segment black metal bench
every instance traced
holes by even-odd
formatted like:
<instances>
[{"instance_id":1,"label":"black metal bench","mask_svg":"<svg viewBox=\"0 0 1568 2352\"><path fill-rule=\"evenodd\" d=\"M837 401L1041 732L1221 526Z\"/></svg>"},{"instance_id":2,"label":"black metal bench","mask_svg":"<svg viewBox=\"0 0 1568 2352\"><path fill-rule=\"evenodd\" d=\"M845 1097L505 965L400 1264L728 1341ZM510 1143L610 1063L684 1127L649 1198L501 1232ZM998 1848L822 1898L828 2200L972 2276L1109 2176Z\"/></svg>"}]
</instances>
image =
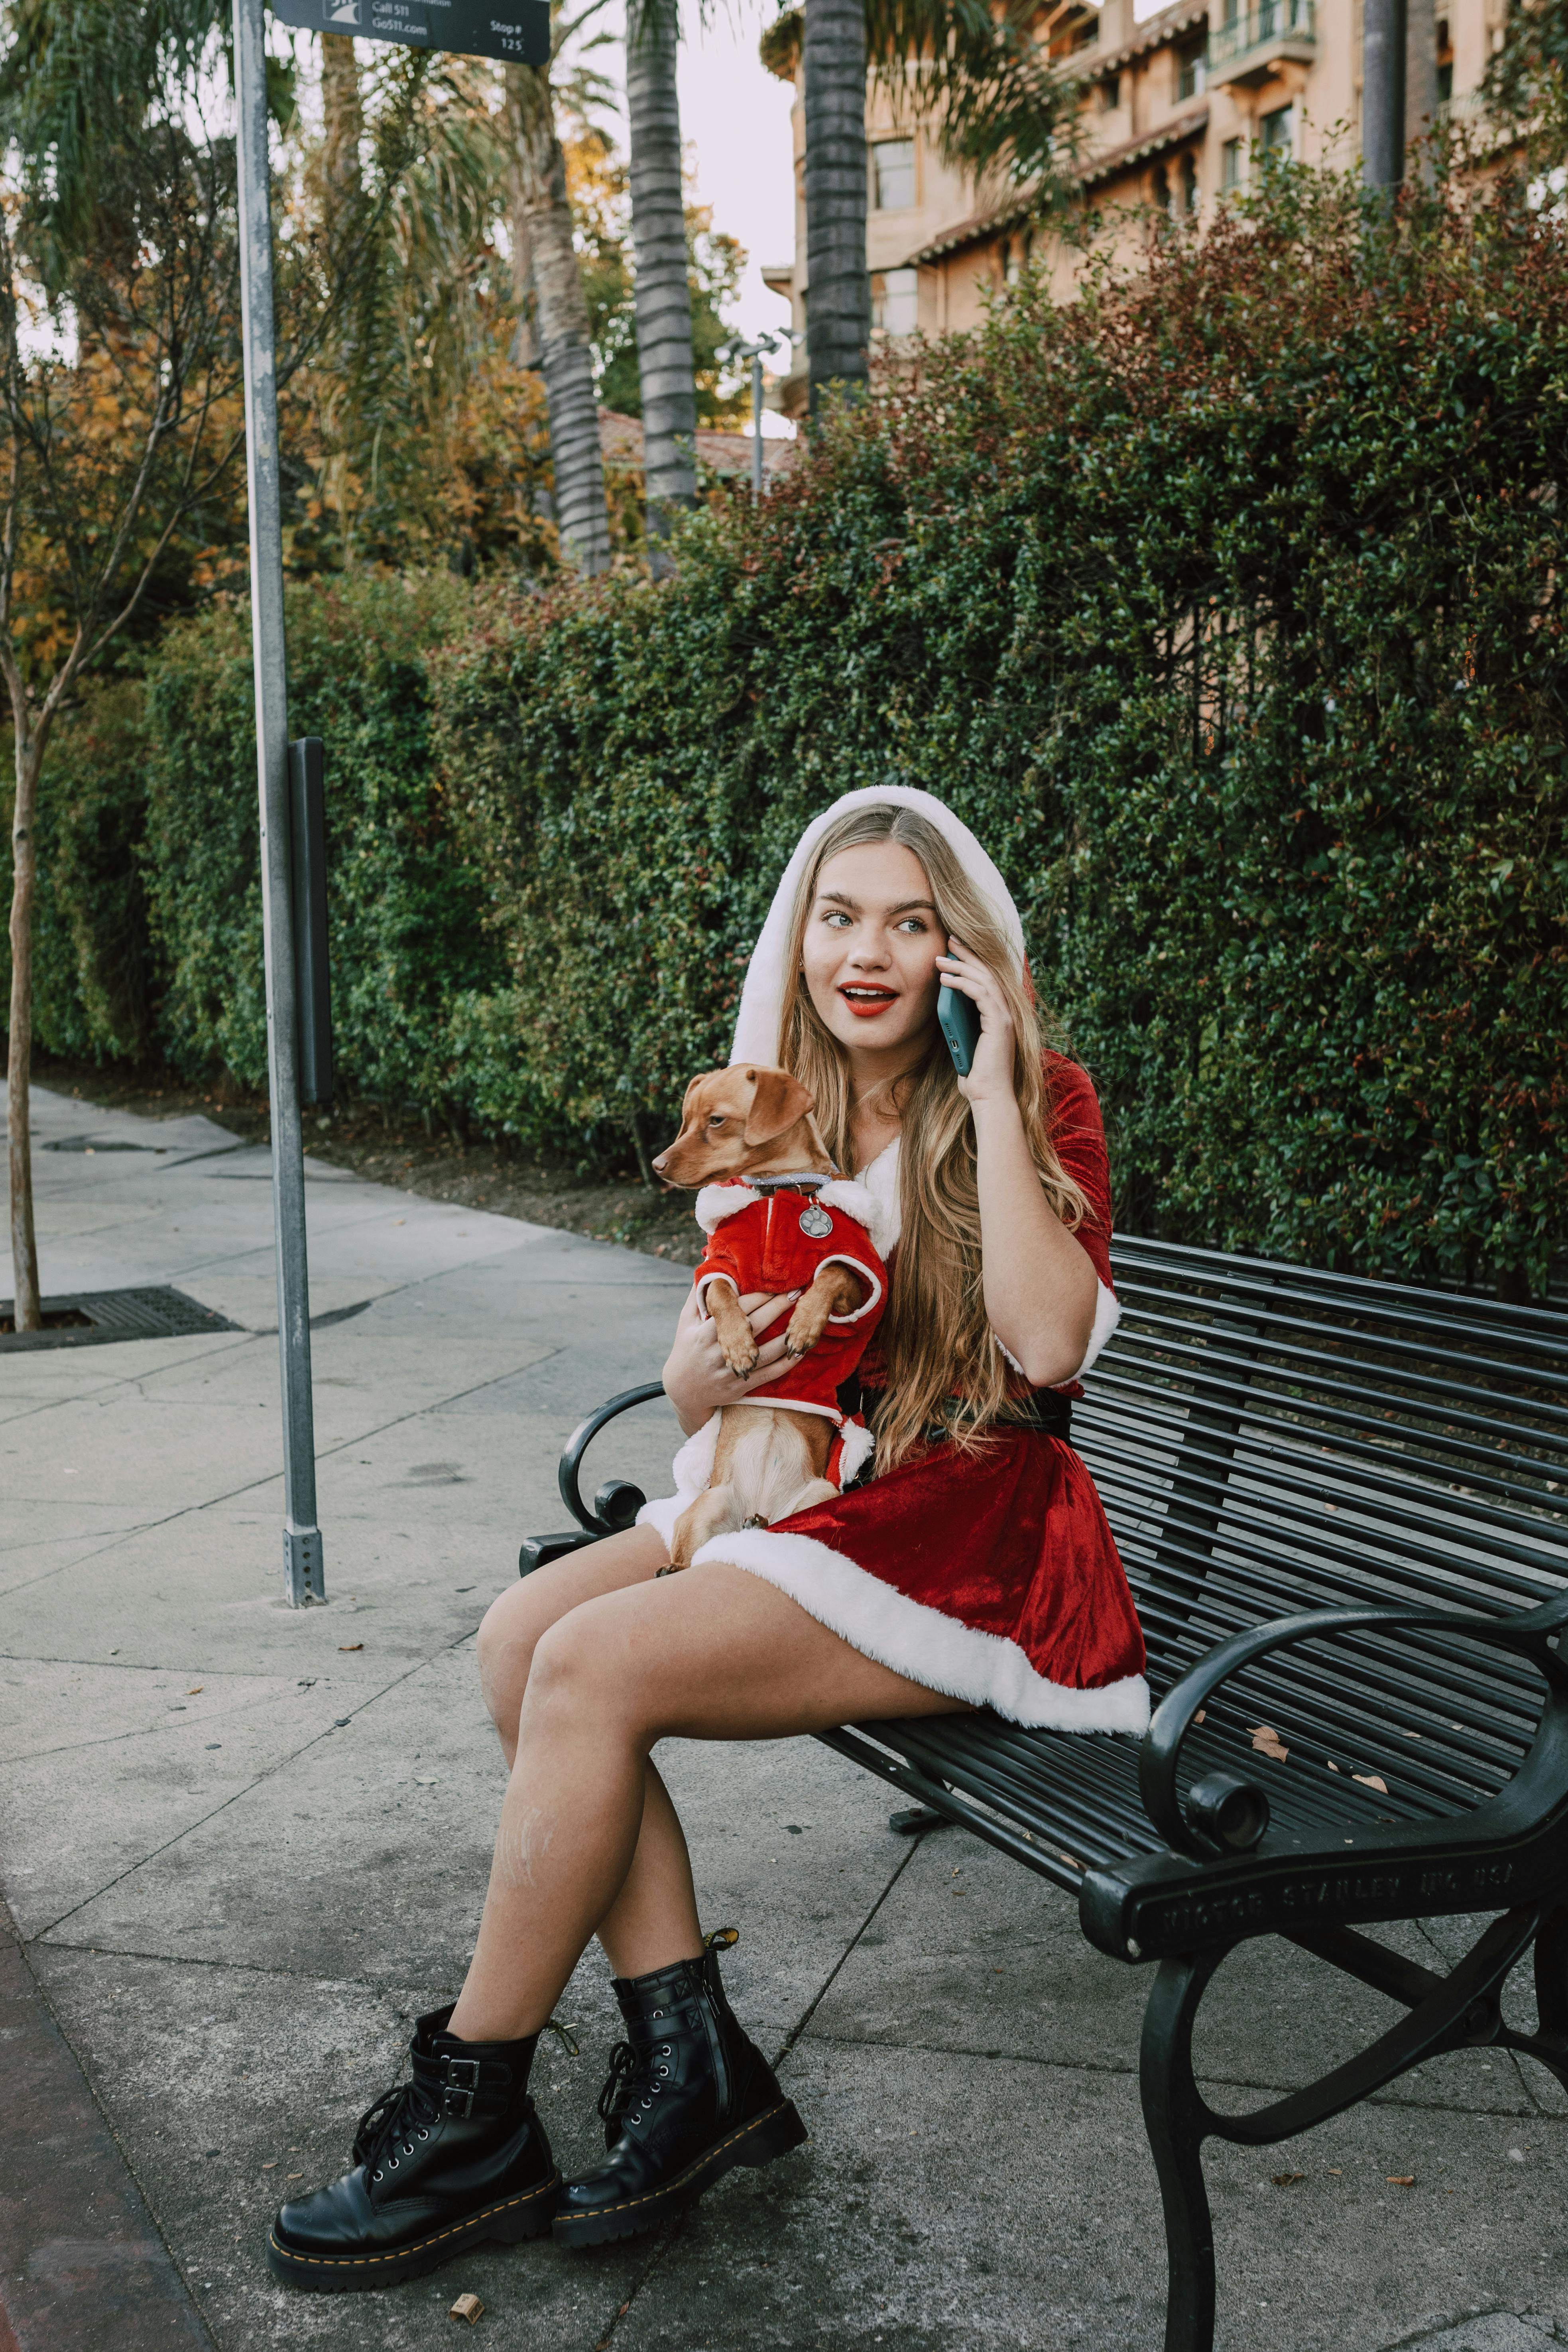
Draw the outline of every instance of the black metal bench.
<instances>
[{"instance_id":1,"label":"black metal bench","mask_svg":"<svg viewBox=\"0 0 1568 2352\"><path fill-rule=\"evenodd\" d=\"M1157 1712L1143 1741L1024 1730L988 1715L845 1727L826 1743L1077 1897L1085 1937L1123 1963L1158 1963L1141 2042L1142 2106L1164 2204L1170 2276L1165 2352L1209 2352L1215 2315L1213 2235L1200 2159L1206 2136L1265 2145L1311 2128L1439 2052L1491 2045L1529 2053L1568 2085L1568 1316L1130 1238L1114 1251L1124 1318L1075 1412L1074 1440L1100 1486L1142 1616ZM1404 2004L1409 2014L1321 2081L1244 2116L1218 2115L1199 2093L1191 2059L1194 2016L1215 1969L1239 1942L1280 1936ZM614 1399L574 1432L560 1464L561 1492L583 1531L524 1544L521 1571L630 1523L642 1495L612 1479L585 1507L578 1486L586 1447L614 1416L663 1393L647 1383ZM1499 1914L1447 1976L1419 1966L1357 1930L1370 1924L1468 1913ZM1539 2029L1527 2036L1502 2021L1504 1980L1532 1947Z\"/></svg>"}]
</instances>

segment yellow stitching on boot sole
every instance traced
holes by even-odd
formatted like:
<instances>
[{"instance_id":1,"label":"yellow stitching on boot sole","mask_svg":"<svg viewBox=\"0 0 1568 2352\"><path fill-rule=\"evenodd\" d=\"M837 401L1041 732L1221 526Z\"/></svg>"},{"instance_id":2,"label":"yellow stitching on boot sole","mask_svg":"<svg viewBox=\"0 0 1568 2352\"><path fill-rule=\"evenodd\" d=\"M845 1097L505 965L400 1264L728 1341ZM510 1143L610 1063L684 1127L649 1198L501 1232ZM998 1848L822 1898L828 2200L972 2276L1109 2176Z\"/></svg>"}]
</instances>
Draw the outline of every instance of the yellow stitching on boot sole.
<instances>
[{"instance_id":1,"label":"yellow stitching on boot sole","mask_svg":"<svg viewBox=\"0 0 1568 2352\"><path fill-rule=\"evenodd\" d=\"M477 2224L560 2189L563 2177L557 2171L550 2181L536 2189L479 2212L438 2233L386 2253L364 2257L315 2257L300 2252L279 2241L274 2230L269 2230L269 2242L288 2262L313 2267L363 2267L405 2260L448 2238L473 2230Z\"/></svg>"},{"instance_id":2,"label":"yellow stitching on boot sole","mask_svg":"<svg viewBox=\"0 0 1568 2352\"><path fill-rule=\"evenodd\" d=\"M608 2208L582 2209L581 2219L597 2220L667 2196L681 2187L710 2159L771 2120L785 2113L792 2104L787 2101L754 2118L728 2140L715 2145L675 2179L661 2188ZM569 2221L577 2217L568 2206L558 2218Z\"/></svg>"}]
</instances>

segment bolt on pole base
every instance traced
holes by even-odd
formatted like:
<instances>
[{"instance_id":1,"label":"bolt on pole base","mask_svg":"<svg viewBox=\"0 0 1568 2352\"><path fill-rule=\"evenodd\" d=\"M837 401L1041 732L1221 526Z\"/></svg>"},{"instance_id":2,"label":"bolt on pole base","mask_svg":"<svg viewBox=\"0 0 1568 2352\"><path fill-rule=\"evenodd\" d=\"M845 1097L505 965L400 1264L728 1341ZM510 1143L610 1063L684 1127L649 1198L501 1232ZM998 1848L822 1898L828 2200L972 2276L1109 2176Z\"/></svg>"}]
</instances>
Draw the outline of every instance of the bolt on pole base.
<instances>
[{"instance_id":1,"label":"bolt on pole base","mask_svg":"<svg viewBox=\"0 0 1568 2352\"><path fill-rule=\"evenodd\" d=\"M321 1533L316 1527L302 1530L288 1525L283 1531L285 1574L285 1597L289 1605L297 1608L325 1601L324 1559Z\"/></svg>"}]
</instances>

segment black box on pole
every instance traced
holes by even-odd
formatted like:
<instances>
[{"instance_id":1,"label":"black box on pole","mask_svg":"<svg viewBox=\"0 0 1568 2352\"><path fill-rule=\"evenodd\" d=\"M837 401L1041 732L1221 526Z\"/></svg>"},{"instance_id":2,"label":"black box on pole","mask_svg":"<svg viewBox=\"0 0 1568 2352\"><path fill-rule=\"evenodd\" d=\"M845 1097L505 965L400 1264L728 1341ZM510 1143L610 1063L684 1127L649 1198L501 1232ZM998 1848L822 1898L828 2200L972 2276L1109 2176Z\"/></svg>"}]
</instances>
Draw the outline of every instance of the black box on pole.
<instances>
[{"instance_id":1,"label":"black box on pole","mask_svg":"<svg viewBox=\"0 0 1568 2352\"><path fill-rule=\"evenodd\" d=\"M290 742L289 756L294 945L298 1016L299 1091L301 1104L323 1106L332 1102L334 1087L327 912L323 742L319 738L304 738Z\"/></svg>"}]
</instances>

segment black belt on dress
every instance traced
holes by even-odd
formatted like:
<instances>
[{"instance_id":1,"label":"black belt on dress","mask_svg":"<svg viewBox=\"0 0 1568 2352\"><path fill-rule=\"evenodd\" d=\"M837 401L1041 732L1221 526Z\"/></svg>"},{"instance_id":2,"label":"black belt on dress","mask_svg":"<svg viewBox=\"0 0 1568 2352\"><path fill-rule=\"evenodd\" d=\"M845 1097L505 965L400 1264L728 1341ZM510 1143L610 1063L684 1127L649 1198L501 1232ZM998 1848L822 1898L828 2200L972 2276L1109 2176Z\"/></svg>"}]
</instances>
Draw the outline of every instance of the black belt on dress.
<instances>
[{"instance_id":1,"label":"black belt on dress","mask_svg":"<svg viewBox=\"0 0 1568 2352\"><path fill-rule=\"evenodd\" d=\"M1067 1442L1071 1442L1072 1400L1053 1389L1034 1390L1013 1401L1007 1415L985 1425L997 1430L1022 1427ZM839 1409L847 1414L861 1412L869 1420L884 1391L864 1387L856 1374L837 1391ZM950 1440L954 1432L946 1422L932 1421L922 1433L925 1443L932 1444Z\"/></svg>"}]
</instances>

